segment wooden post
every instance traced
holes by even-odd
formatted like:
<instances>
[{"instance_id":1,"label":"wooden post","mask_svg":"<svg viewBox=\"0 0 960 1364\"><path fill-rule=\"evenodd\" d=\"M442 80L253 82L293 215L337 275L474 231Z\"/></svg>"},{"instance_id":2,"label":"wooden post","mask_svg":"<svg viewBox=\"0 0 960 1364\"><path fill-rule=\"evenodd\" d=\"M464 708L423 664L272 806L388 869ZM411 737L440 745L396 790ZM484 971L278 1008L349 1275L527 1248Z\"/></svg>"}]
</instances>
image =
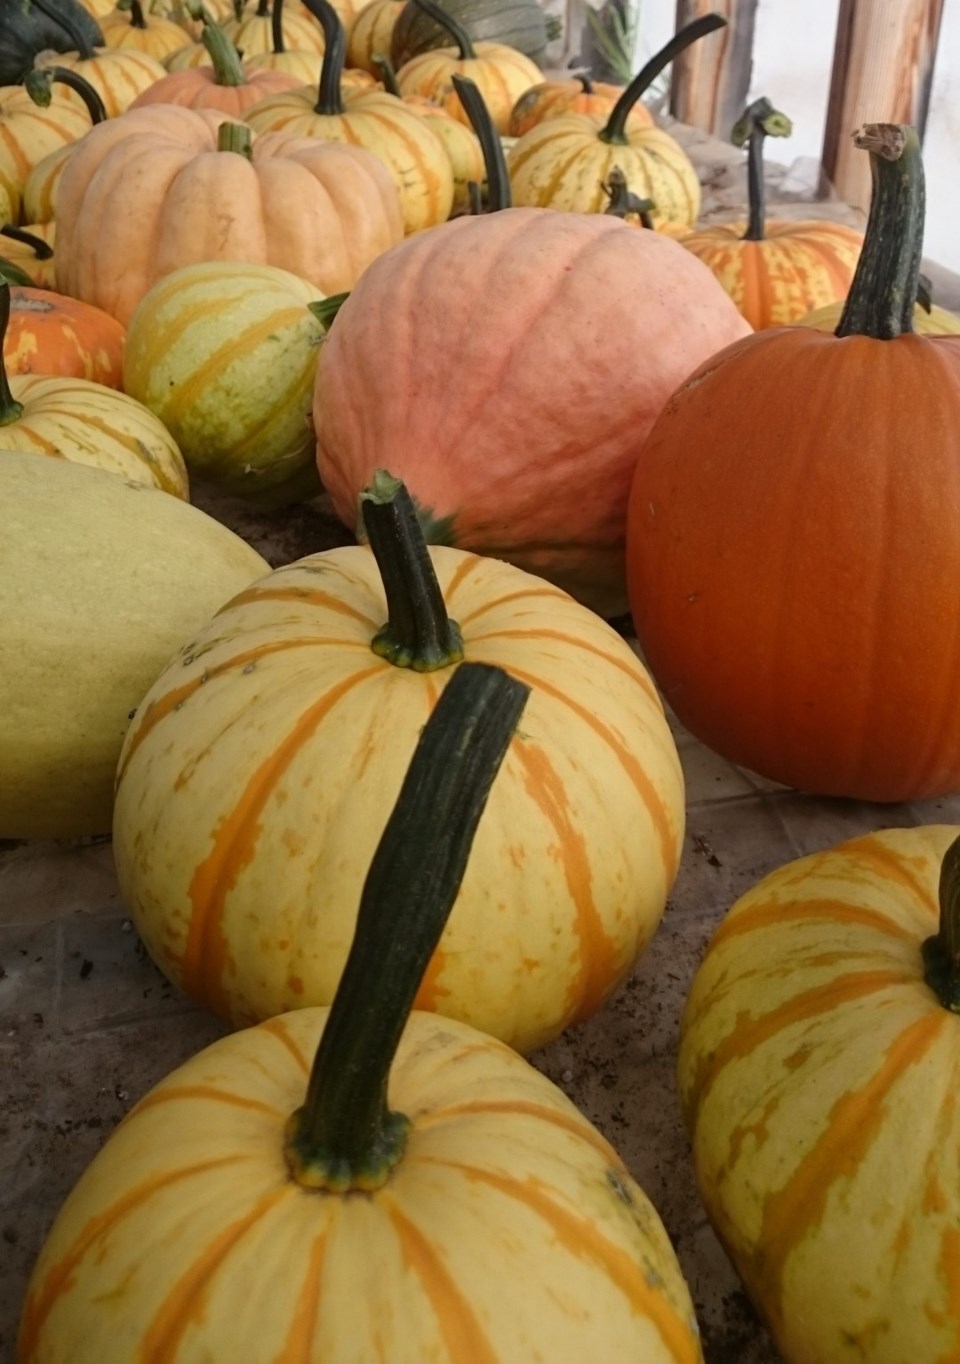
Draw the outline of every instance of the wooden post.
<instances>
[{"instance_id":1,"label":"wooden post","mask_svg":"<svg viewBox=\"0 0 960 1364\"><path fill-rule=\"evenodd\" d=\"M706 36L678 57L673 66L669 111L678 119L728 141L731 130L746 108L751 77L755 19L758 0L677 0L676 25L678 29L704 13L718 13L727 19L727 27Z\"/></svg>"},{"instance_id":2,"label":"wooden post","mask_svg":"<svg viewBox=\"0 0 960 1364\"><path fill-rule=\"evenodd\" d=\"M869 158L853 146L852 133L865 122L889 122L914 124L923 137L944 0L840 0L839 12L822 158L824 173L839 198L863 210L868 210L871 184Z\"/></svg>"}]
</instances>

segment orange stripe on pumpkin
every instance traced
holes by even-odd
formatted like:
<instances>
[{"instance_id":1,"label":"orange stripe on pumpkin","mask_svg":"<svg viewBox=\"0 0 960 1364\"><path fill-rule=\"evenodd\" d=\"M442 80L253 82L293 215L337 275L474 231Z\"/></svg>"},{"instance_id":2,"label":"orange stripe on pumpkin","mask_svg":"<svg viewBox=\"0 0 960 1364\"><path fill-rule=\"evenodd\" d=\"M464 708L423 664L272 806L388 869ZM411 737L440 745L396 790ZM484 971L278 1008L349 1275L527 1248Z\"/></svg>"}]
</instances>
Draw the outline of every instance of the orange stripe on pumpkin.
<instances>
[{"instance_id":1,"label":"orange stripe on pumpkin","mask_svg":"<svg viewBox=\"0 0 960 1364\"><path fill-rule=\"evenodd\" d=\"M307 1058L290 1035L280 1018L274 1017L259 1025L261 1031L268 1032L278 1040L290 1054L304 1075L309 1076L311 1068L311 1060Z\"/></svg>"},{"instance_id":2,"label":"orange stripe on pumpkin","mask_svg":"<svg viewBox=\"0 0 960 1364\"><path fill-rule=\"evenodd\" d=\"M196 868L187 891L192 909L188 934L181 964L185 989L219 1013L229 1014L224 978L229 965L229 945L221 925L226 902L242 870L252 862L261 828L260 816L275 787L305 743L337 704L360 684L382 672L382 664L357 673L329 688L327 692L300 716L290 733L255 770L229 813L221 818L213 835L213 845L206 859Z\"/></svg>"},{"instance_id":3,"label":"orange stripe on pumpkin","mask_svg":"<svg viewBox=\"0 0 960 1364\"><path fill-rule=\"evenodd\" d=\"M150 1093L138 1102L128 1117L173 1101L209 1101L264 1114L285 1121L289 1115L275 1106L253 1097L218 1089L212 1085L179 1085L165 1087Z\"/></svg>"},{"instance_id":4,"label":"orange stripe on pumpkin","mask_svg":"<svg viewBox=\"0 0 960 1364\"><path fill-rule=\"evenodd\" d=\"M294 1308L289 1333L280 1352L269 1364L312 1364L316 1358L314 1344L321 1298L320 1288L327 1245L327 1233L316 1237L307 1262L307 1266Z\"/></svg>"},{"instance_id":5,"label":"orange stripe on pumpkin","mask_svg":"<svg viewBox=\"0 0 960 1364\"><path fill-rule=\"evenodd\" d=\"M454 1104L414 1117L416 1130L441 1126L450 1121L456 1122L473 1116L500 1115L529 1117L570 1133L593 1148L612 1164L621 1165L620 1159L606 1140L579 1115L573 1115L542 1104L521 1100L477 1100ZM430 1164L430 1158L418 1153L418 1159Z\"/></svg>"},{"instance_id":6,"label":"orange stripe on pumpkin","mask_svg":"<svg viewBox=\"0 0 960 1364\"><path fill-rule=\"evenodd\" d=\"M318 607L356 620L375 633L381 622L372 618L358 608L328 592L301 587L269 587L255 584L232 599L218 614L222 614L227 610L253 602L274 601L295 601Z\"/></svg>"},{"instance_id":7,"label":"orange stripe on pumpkin","mask_svg":"<svg viewBox=\"0 0 960 1364\"><path fill-rule=\"evenodd\" d=\"M638 660L631 655L629 661L620 655L611 653L586 641L583 637L557 630L536 627L529 629L497 629L486 635L475 635L471 637L470 644L498 639L556 640L569 645L582 652L591 654L602 659L606 663L622 672L641 687L656 703L660 710L660 702L655 689L643 670Z\"/></svg>"},{"instance_id":8,"label":"orange stripe on pumpkin","mask_svg":"<svg viewBox=\"0 0 960 1364\"><path fill-rule=\"evenodd\" d=\"M458 617L461 627L494 610L513 601L541 598L569 600L568 594L559 589L545 588L539 589L520 589L489 598L480 605L464 615ZM452 588L448 587L446 595L448 602Z\"/></svg>"},{"instance_id":9,"label":"orange stripe on pumpkin","mask_svg":"<svg viewBox=\"0 0 960 1364\"><path fill-rule=\"evenodd\" d=\"M719 926L714 936L712 946L726 943L756 931L765 931L791 923L812 923L826 921L844 925L857 925L898 941L916 941L916 931L897 923L884 911L870 909L838 898L826 897L785 903L774 894L770 899L750 905L729 915ZM791 956L798 949L791 945Z\"/></svg>"}]
</instances>

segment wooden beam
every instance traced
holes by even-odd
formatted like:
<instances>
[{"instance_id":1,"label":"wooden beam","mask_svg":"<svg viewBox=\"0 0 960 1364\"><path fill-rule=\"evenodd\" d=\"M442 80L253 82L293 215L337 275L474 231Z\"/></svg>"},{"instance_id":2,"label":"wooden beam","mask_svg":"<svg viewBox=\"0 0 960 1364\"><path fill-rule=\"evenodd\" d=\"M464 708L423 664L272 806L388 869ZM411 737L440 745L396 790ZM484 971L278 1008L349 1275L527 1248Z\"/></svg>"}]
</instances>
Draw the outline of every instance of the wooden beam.
<instances>
[{"instance_id":1,"label":"wooden beam","mask_svg":"<svg viewBox=\"0 0 960 1364\"><path fill-rule=\"evenodd\" d=\"M852 133L865 122L895 122L915 125L923 138L944 0L840 0L822 159L825 176L839 198L866 212L870 196L869 158L853 146Z\"/></svg>"},{"instance_id":2,"label":"wooden beam","mask_svg":"<svg viewBox=\"0 0 960 1364\"><path fill-rule=\"evenodd\" d=\"M673 66L669 111L678 119L728 141L731 129L746 109L751 78L755 20L758 0L677 0L676 25L678 29L704 13L718 13L727 19L727 27L707 35L678 57Z\"/></svg>"}]
</instances>

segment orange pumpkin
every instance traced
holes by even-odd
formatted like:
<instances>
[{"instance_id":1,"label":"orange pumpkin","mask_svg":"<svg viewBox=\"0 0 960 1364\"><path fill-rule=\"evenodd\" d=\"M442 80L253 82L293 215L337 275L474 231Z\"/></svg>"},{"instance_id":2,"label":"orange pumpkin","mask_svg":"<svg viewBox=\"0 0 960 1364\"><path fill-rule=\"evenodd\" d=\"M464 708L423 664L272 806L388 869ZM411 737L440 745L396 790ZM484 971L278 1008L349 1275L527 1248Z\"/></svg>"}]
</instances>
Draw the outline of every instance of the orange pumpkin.
<instances>
[{"instance_id":1,"label":"orange pumpkin","mask_svg":"<svg viewBox=\"0 0 960 1364\"><path fill-rule=\"evenodd\" d=\"M299 87L296 76L267 68L250 68L241 63L237 50L223 30L205 18L201 41L211 55L211 64L169 73L138 96L130 108L138 108L153 104L173 104L195 109L216 109L233 118L242 118L246 111L267 96Z\"/></svg>"},{"instance_id":2,"label":"orange pumpkin","mask_svg":"<svg viewBox=\"0 0 960 1364\"><path fill-rule=\"evenodd\" d=\"M47 290L34 288L12 288L10 292L10 318L3 340L4 361L8 375L34 374L71 376L90 380L117 389L122 388L122 371L125 330L113 317L90 305Z\"/></svg>"},{"instance_id":3,"label":"orange pumpkin","mask_svg":"<svg viewBox=\"0 0 960 1364\"><path fill-rule=\"evenodd\" d=\"M862 255L837 335L796 327L768 329L729 347L695 371L667 403L637 461L628 514L628 577L634 622L646 656L666 698L692 733L728 758L786 784L819 793L885 801L929 798L960 787L960 595L960 337L929 337L912 333L923 222L923 172L916 131L894 125L866 125L856 142L871 153L875 191Z\"/></svg>"},{"instance_id":4,"label":"orange pumpkin","mask_svg":"<svg viewBox=\"0 0 960 1364\"><path fill-rule=\"evenodd\" d=\"M708 265L754 329L791 324L812 309L846 298L864 237L857 229L827 219L766 222L764 205L763 144L767 135L787 136L792 124L764 98L753 103L733 130L732 141L748 147L749 221L714 225L684 236L683 245Z\"/></svg>"},{"instance_id":5,"label":"orange pumpkin","mask_svg":"<svg viewBox=\"0 0 960 1364\"><path fill-rule=\"evenodd\" d=\"M393 182L376 157L358 147L338 147L286 137L252 139L252 160L240 124L218 133L223 114L155 104L95 127L70 157L61 180L58 197L58 288L103 308L125 324L151 284L182 265L208 260L230 260L275 265L309 280L325 295L351 288L363 267L402 237L400 208ZM123 272L113 267L122 258Z\"/></svg>"},{"instance_id":6,"label":"orange pumpkin","mask_svg":"<svg viewBox=\"0 0 960 1364\"><path fill-rule=\"evenodd\" d=\"M391 173L399 194L406 233L410 234L443 222L450 216L454 193L452 168L443 145L426 124L406 107L403 101L381 90L361 90L344 101L341 83L347 40L342 23L327 0L310 0L325 30L326 44L318 92L308 87L264 99L247 113L246 120L258 132L280 131L365 147L379 157Z\"/></svg>"},{"instance_id":7,"label":"orange pumpkin","mask_svg":"<svg viewBox=\"0 0 960 1364\"><path fill-rule=\"evenodd\" d=\"M561 79L544 81L526 91L519 97L511 111L507 131L510 136L519 137L541 122L569 114L583 114L607 119L624 93L624 87L590 80L587 76L580 75L571 80ZM644 104L638 102L632 105L627 118L627 126L654 126L653 116Z\"/></svg>"}]
</instances>

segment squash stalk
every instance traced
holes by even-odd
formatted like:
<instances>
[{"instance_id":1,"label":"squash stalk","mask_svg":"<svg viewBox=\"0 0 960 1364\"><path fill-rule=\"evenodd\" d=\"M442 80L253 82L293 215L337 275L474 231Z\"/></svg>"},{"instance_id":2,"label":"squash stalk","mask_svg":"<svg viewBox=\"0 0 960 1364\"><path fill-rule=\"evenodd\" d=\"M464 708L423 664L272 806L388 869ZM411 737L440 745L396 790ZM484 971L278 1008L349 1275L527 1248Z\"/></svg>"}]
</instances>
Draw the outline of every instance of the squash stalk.
<instances>
[{"instance_id":1,"label":"squash stalk","mask_svg":"<svg viewBox=\"0 0 960 1364\"><path fill-rule=\"evenodd\" d=\"M9 323L11 306L11 295L10 284L6 279L0 278L0 427L15 423L23 413L23 404L16 400L11 391L3 357L3 344Z\"/></svg>"},{"instance_id":2,"label":"squash stalk","mask_svg":"<svg viewBox=\"0 0 960 1364\"><path fill-rule=\"evenodd\" d=\"M303 1187L338 1193L379 1189L402 1156L411 1124L408 1116L390 1110L387 1099L389 1072L418 989L458 894L476 830L494 779L505 756L530 689L500 669L483 664L465 664L456 670L422 731L396 803L373 858L361 896L354 939L316 1053L304 1106L293 1114L287 1125L285 1155L293 1178Z\"/></svg>"},{"instance_id":3,"label":"squash stalk","mask_svg":"<svg viewBox=\"0 0 960 1364\"><path fill-rule=\"evenodd\" d=\"M654 230L652 215L655 205L652 199L639 197L629 189L626 178L621 168L615 165L611 170L607 181L601 184L601 188L608 200L608 205L603 211L605 215L618 217L624 219L632 215L636 215L644 229Z\"/></svg>"},{"instance_id":4,"label":"squash stalk","mask_svg":"<svg viewBox=\"0 0 960 1364\"><path fill-rule=\"evenodd\" d=\"M853 135L856 146L871 154L872 196L862 251L835 336L861 335L886 341L914 331L914 306L918 295L925 212L925 185L921 149L916 129L908 125L878 123L865 125Z\"/></svg>"},{"instance_id":5,"label":"squash stalk","mask_svg":"<svg viewBox=\"0 0 960 1364\"><path fill-rule=\"evenodd\" d=\"M107 120L106 108L99 94L90 82L73 70L59 65L33 68L23 80L25 90L33 103L42 108L50 107L52 100L52 86L54 82L62 83L76 92L83 101L94 125Z\"/></svg>"},{"instance_id":6,"label":"squash stalk","mask_svg":"<svg viewBox=\"0 0 960 1364\"><path fill-rule=\"evenodd\" d=\"M736 147L747 146L747 169L749 216L748 226L741 240L762 241L765 237L765 192L763 158L763 147L766 136L787 137L792 133L792 122L788 117L774 108L768 99L762 98L753 102L734 126L731 133L731 140Z\"/></svg>"},{"instance_id":7,"label":"squash stalk","mask_svg":"<svg viewBox=\"0 0 960 1364\"><path fill-rule=\"evenodd\" d=\"M248 83L237 48L230 40L220 25L212 21L205 11L202 18L201 40L211 58L214 74L215 85L232 88L242 86Z\"/></svg>"},{"instance_id":8,"label":"squash stalk","mask_svg":"<svg viewBox=\"0 0 960 1364\"><path fill-rule=\"evenodd\" d=\"M252 131L247 125L231 123L222 123L218 129L217 134L217 152L232 152L243 156L248 160L252 160Z\"/></svg>"},{"instance_id":9,"label":"squash stalk","mask_svg":"<svg viewBox=\"0 0 960 1364\"><path fill-rule=\"evenodd\" d=\"M487 186L487 201L485 209L481 201L481 189L475 182L470 181L471 211L475 213L497 211L511 207L512 201L511 186L502 144L484 100L476 83L458 74L453 74L452 83L480 144L486 172Z\"/></svg>"},{"instance_id":10,"label":"squash stalk","mask_svg":"<svg viewBox=\"0 0 960 1364\"><path fill-rule=\"evenodd\" d=\"M5 224L0 229L0 234L29 247L38 261L43 261L51 259L54 253L52 247L41 238L24 229L16 227L10 224Z\"/></svg>"},{"instance_id":11,"label":"squash stalk","mask_svg":"<svg viewBox=\"0 0 960 1364\"><path fill-rule=\"evenodd\" d=\"M960 837L947 848L941 867L938 896L939 900L939 932L923 941L924 980L937 996L943 1007L954 1013L960 1013Z\"/></svg>"},{"instance_id":12,"label":"squash stalk","mask_svg":"<svg viewBox=\"0 0 960 1364\"><path fill-rule=\"evenodd\" d=\"M431 0L413 0L417 7L421 9L451 36L459 51L459 61L474 60L476 55L471 37L462 24L439 4Z\"/></svg>"},{"instance_id":13,"label":"squash stalk","mask_svg":"<svg viewBox=\"0 0 960 1364\"><path fill-rule=\"evenodd\" d=\"M691 44L707 34L726 25L726 19L719 14L711 13L696 19L677 32L671 40L647 62L628 85L617 101L604 128L598 134L599 139L607 144L627 145L626 125L628 117L632 109L663 69Z\"/></svg>"},{"instance_id":14,"label":"squash stalk","mask_svg":"<svg viewBox=\"0 0 960 1364\"><path fill-rule=\"evenodd\" d=\"M342 75L346 58L347 41L345 29L337 13L327 0L304 0L306 7L320 25L324 34L325 46L319 81L318 98L313 111L321 115L341 115L346 111L341 92Z\"/></svg>"},{"instance_id":15,"label":"squash stalk","mask_svg":"<svg viewBox=\"0 0 960 1364\"><path fill-rule=\"evenodd\" d=\"M32 5L51 20L69 36L81 60L91 60L95 55L95 48L88 40L86 32L76 23L71 15L45 0L31 0ZM103 40L100 33L101 45Z\"/></svg>"},{"instance_id":16,"label":"squash stalk","mask_svg":"<svg viewBox=\"0 0 960 1364\"><path fill-rule=\"evenodd\" d=\"M373 652L396 666L427 673L457 663L464 657L460 626L449 618L412 498L404 484L384 470L376 470L370 486L361 494L360 503L365 533L379 568L387 601L388 619L370 642Z\"/></svg>"},{"instance_id":17,"label":"squash stalk","mask_svg":"<svg viewBox=\"0 0 960 1364\"><path fill-rule=\"evenodd\" d=\"M271 16L271 38L274 54L282 54L286 51L282 28L283 0L275 0Z\"/></svg>"},{"instance_id":18,"label":"squash stalk","mask_svg":"<svg viewBox=\"0 0 960 1364\"><path fill-rule=\"evenodd\" d=\"M146 21L140 0L129 0L129 8L131 16L130 23L130 27L143 31L148 30L148 25Z\"/></svg>"}]
</instances>

